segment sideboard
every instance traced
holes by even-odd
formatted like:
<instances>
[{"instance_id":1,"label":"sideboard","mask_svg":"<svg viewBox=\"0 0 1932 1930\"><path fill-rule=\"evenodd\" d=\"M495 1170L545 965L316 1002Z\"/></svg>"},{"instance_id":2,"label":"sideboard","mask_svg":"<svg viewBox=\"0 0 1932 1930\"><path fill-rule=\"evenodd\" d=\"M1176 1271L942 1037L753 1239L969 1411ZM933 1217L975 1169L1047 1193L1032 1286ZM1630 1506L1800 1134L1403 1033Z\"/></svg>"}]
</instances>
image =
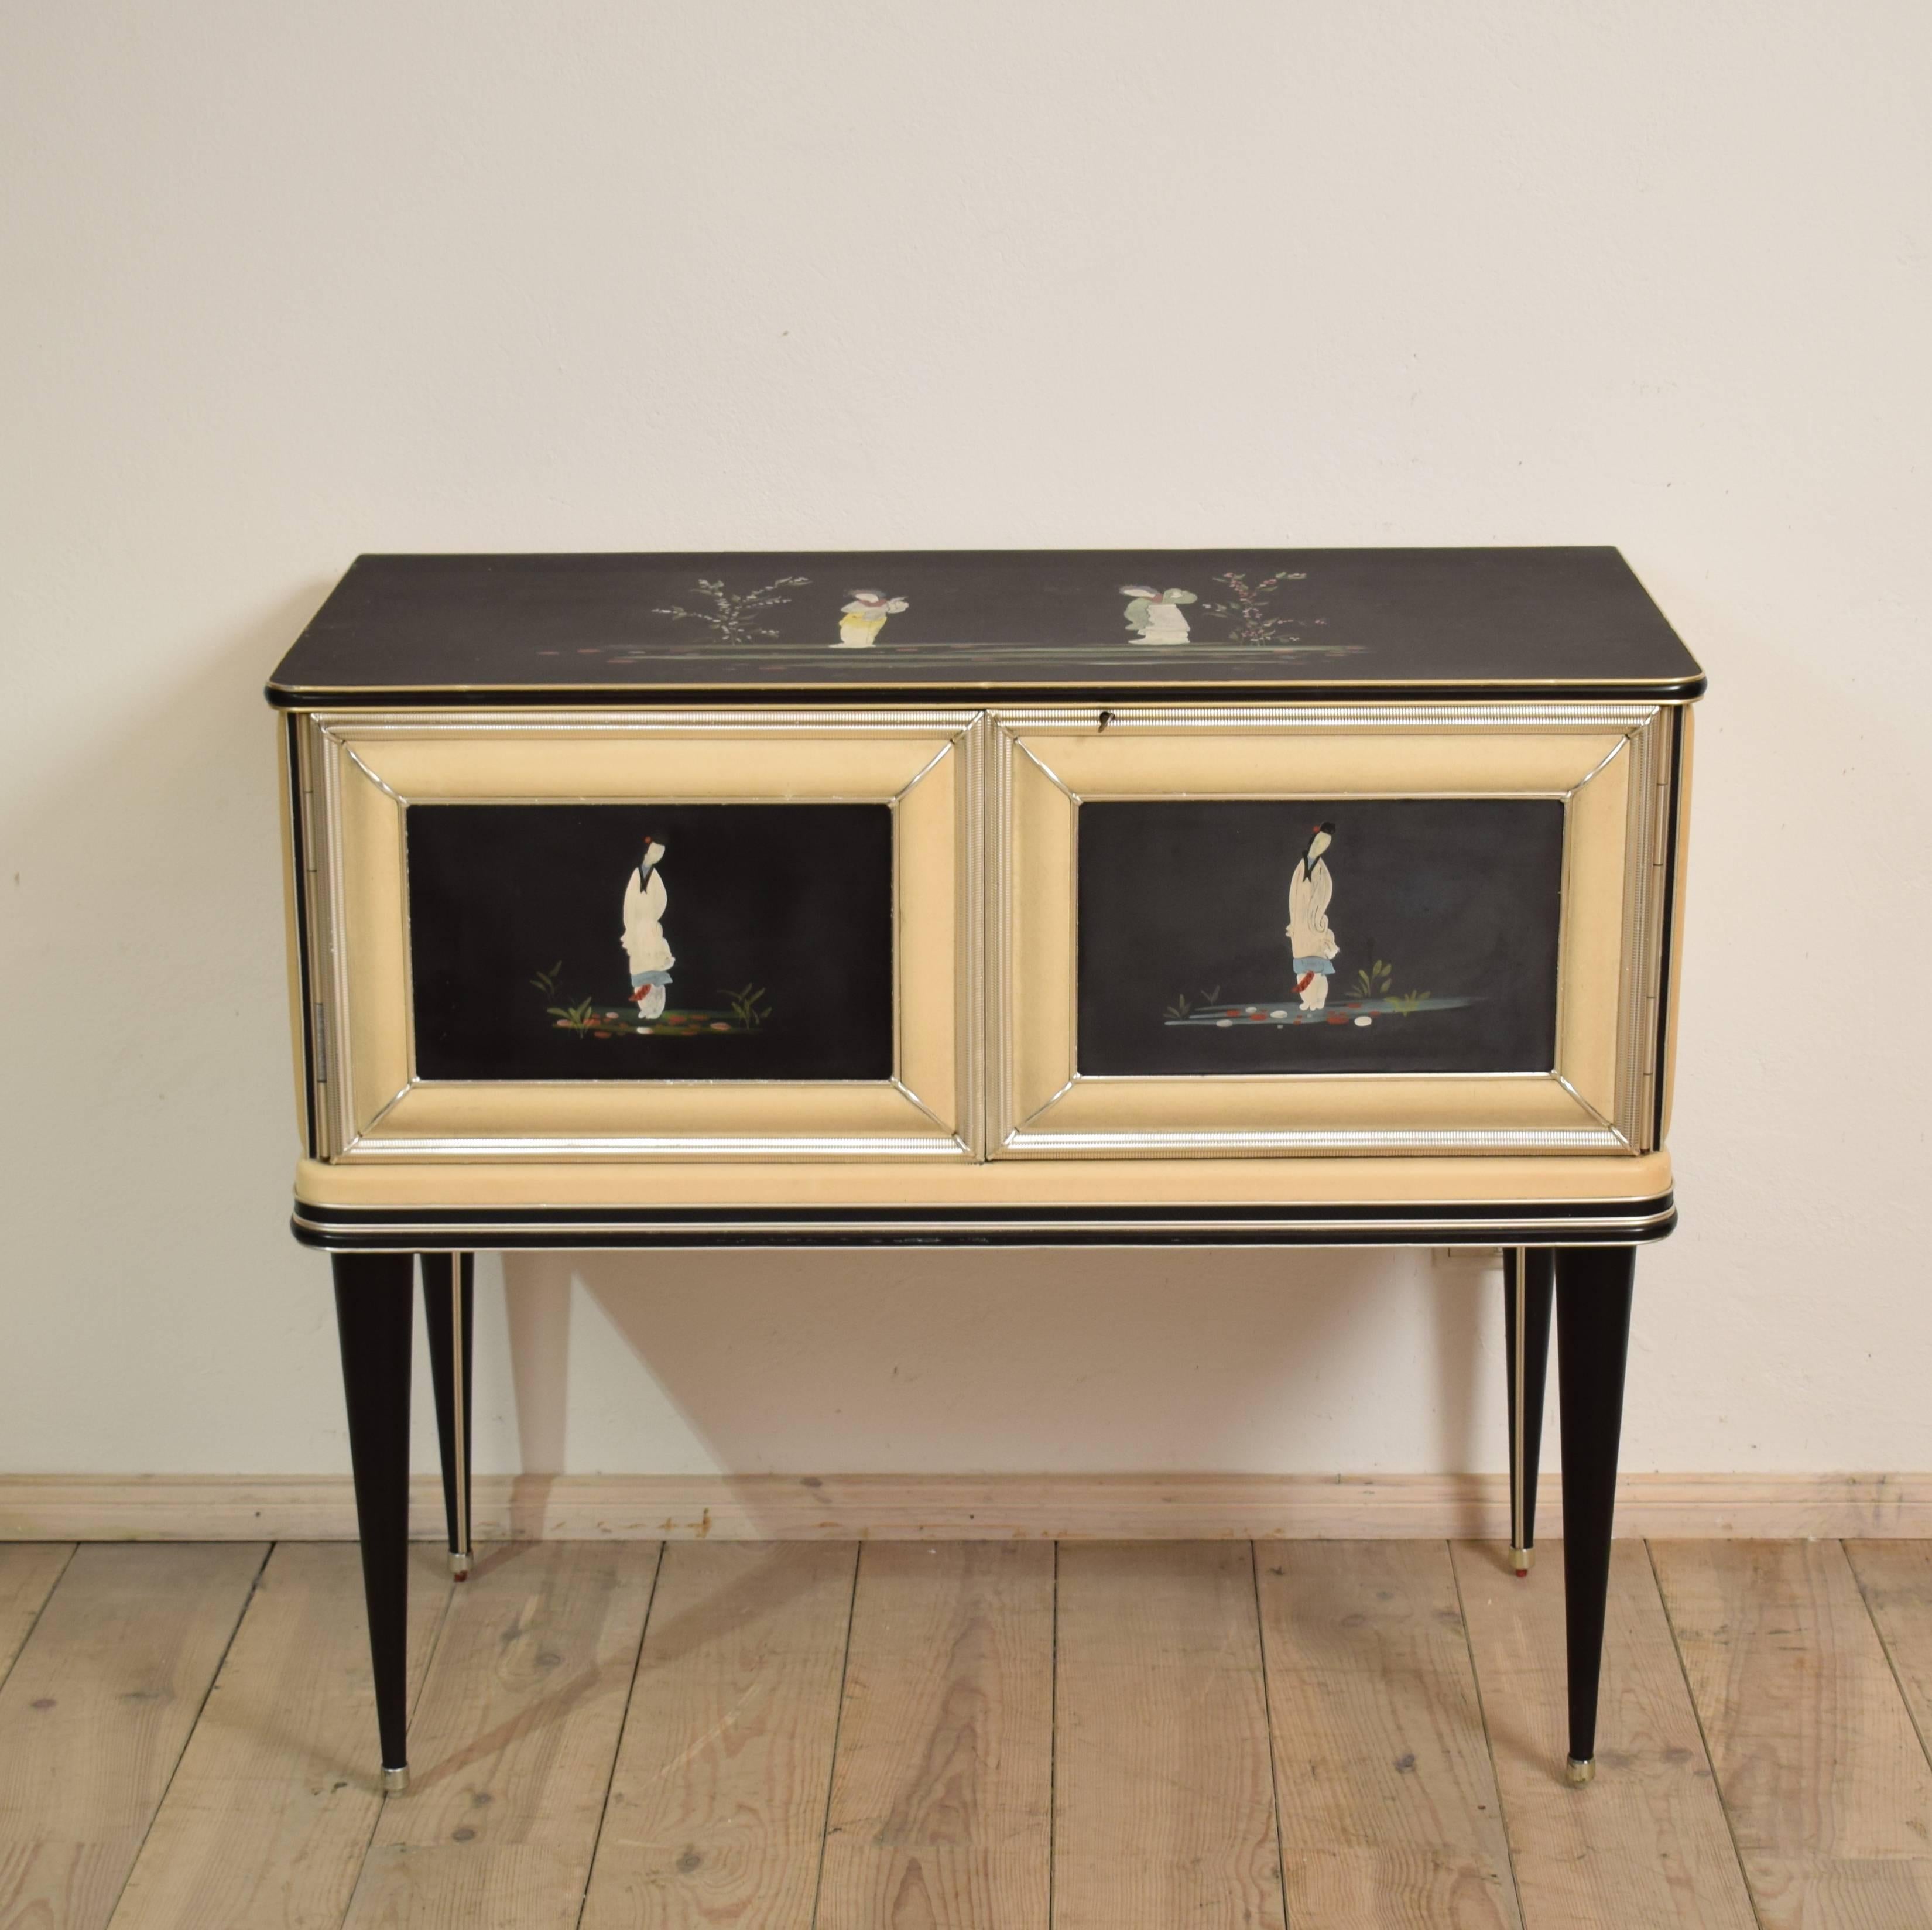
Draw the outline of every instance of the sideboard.
<instances>
[{"instance_id":1,"label":"sideboard","mask_svg":"<svg viewBox=\"0 0 1932 1930\"><path fill-rule=\"evenodd\" d=\"M1457 1245L1504 1250L1514 1566L1529 1570L1545 1367L1554 1313L1560 1382L1571 1779L1591 1775L1635 1248L1674 1224L1669 1124L1692 713L1702 673L1615 550L1523 549L366 556L353 564L271 678L284 764L290 989L301 1130L293 1229L332 1256L386 1788L405 1788L405 1559L412 1293L424 1290L453 1566L468 1572L472 1256L477 1250L786 1244Z\"/></svg>"}]
</instances>

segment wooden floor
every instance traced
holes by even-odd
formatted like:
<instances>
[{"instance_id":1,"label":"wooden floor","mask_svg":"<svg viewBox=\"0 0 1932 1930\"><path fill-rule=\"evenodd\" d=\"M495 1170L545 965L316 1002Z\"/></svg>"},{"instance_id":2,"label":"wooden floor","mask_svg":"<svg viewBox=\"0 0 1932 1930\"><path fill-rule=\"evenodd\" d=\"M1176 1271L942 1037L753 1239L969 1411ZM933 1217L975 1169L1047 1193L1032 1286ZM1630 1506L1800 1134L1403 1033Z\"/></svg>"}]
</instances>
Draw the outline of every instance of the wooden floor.
<instances>
[{"instance_id":1,"label":"wooden floor","mask_svg":"<svg viewBox=\"0 0 1932 1930\"><path fill-rule=\"evenodd\" d=\"M1896 1930L1932 1925L1932 1542L1619 1542L1613 1567L1598 1781L1579 1790L1562 1782L1562 1575L1556 1547L1519 1583L1490 1546L1435 1542L679 1543L500 1545L456 1588L435 1549L418 1550L412 1604L412 1790L385 1800L374 1786L374 1736L356 1551L341 1544L0 1545L0 1930L302 1930L382 1925L868 1930L1237 1930L1501 1926Z\"/></svg>"}]
</instances>

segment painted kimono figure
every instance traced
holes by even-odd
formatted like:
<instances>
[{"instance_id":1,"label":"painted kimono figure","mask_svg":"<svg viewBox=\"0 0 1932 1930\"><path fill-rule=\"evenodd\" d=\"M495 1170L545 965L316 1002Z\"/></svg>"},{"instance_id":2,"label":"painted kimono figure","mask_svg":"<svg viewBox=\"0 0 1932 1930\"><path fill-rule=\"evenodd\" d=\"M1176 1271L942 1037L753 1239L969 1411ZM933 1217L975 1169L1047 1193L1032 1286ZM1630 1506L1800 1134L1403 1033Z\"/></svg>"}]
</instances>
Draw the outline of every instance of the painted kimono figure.
<instances>
[{"instance_id":1,"label":"painted kimono figure","mask_svg":"<svg viewBox=\"0 0 1932 1930\"><path fill-rule=\"evenodd\" d=\"M1325 1007L1334 959L1340 948L1327 915L1333 892L1333 879L1322 856L1332 844L1334 825L1325 821L1313 829L1308 844L1291 874L1288 891L1288 923L1286 928L1300 1005L1304 1010L1317 1011Z\"/></svg>"},{"instance_id":2,"label":"painted kimono figure","mask_svg":"<svg viewBox=\"0 0 1932 1930\"><path fill-rule=\"evenodd\" d=\"M647 835L644 857L627 879L623 901L622 941L628 955L634 1002L640 1019L655 1019L664 1013L674 957L664 935L662 921L668 899L660 868L666 847Z\"/></svg>"},{"instance_id":3,"label":"painted kimono figure","mask_svg":"<svg viewBox=\"0 0 1932 1930\"><path fill-rule=\"evenodd\" d=\"M860 590L852 592L853 600L842 607L839 641L834 648L872 648L889 616L904 612L909 606L907 599L901 597L888 598L875 590Z\"/></svg>"},{"instance_id":4,"label":"painted kimono figure","mask_svg":"<svg viewBox=\"0 0 1932 1930\"><path fill-rule=\"evenodd\" d=\"M1164 590L1146 585L1123 585L1120 593L1130 599L1125 611L1126 626L1142 641L1151 644L1179 644L1189 641L1190 625L1180 606L1198 601L1194 592L1173 587Z\"/></svg>"}]
</instances>

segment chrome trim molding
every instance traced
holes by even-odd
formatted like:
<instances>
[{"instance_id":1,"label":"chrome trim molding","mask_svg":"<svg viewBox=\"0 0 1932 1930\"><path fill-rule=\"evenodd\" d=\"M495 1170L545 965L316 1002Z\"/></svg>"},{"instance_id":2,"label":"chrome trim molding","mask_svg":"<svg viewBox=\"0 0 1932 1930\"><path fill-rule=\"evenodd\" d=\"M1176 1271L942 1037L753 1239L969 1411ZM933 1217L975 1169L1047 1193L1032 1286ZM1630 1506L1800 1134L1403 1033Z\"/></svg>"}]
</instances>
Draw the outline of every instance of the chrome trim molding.
<instances>
[{"instance_id":1,"label":"chrome trim molding","mask_svg":"<svg viewBox=\"0 0 1932 1930\"><path fill-rule=\"evenodd\" d=\"M1586 1152L1628 1151L1628 1142L1612 1130L1546 1128L1390 1129L1211 1130L1034 1133L1017 1128L1004 1135L1001 1145L1017 1152L1121 1156L1150 1152L1181 1157L1287 1151L1363 1155L1412 1152Z\"/></svg>"},{"instance_id":2,"label":"chrome trim molding","mask_svg":"<svg viewBox=\"0 0 1932 1930\"><path fill-rule=\"evenodd\" d=\"M1024 729L1092 729L1096 734L1136 731L1322 730L1357 728L1439 731L1445 728L1477 731L1574 729L1581 731L1638 729L1654 719L1660 707L1655 701L1400 703L1305 703L1261 704L1204 703L1198 705L1114 704L1036 705L1006 703L989 698L989 711L998 725Z\"/></svg>"},{"instance_id":3,"label":"chrome trim molding","mask_svg":"<svg viewBox=\"0 0 1932 1930\"><path fill-rule=\"evenodd\" d=\"M741 709L657 707L641 701L634 707L507 709L315 709L305 713L313 725L332 736L545 736L560 734L621 737L663 731L728 737L773 734L817 737L860 731L939 735L963 734L983 713L979 707L855 706L788 709L761 707Z\"/></svg>"},{"instance_id":4,"label":"chrome trim molding","mask_svg":"<svg viewBox=\"0 0 1932 1930\"><path fill-rule=\"evenodd\" d=\"M680 1160L749 1157L841 1160L908 1157L956 1159L971 1151L959 1136L854 1137L825 1135L682 1136L641 1135L532 1137L471 1136L449 1139L388 1137L360 1139L352 1148L356 1162L478 1161L500 1158L565 1162L582 1159L602 1160L647 1157Z\"/></svg>"}]
</instances>

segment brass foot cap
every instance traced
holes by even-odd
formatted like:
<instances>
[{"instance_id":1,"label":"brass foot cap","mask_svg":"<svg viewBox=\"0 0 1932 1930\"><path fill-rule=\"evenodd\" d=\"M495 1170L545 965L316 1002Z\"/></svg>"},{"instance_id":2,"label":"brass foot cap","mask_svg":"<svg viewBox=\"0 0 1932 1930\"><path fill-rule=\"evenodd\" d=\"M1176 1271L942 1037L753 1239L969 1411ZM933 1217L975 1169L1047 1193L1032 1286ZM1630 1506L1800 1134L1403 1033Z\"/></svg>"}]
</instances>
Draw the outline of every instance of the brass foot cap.
<instances>
[{"instance_id":1,"label":"brass foot cap","mask_svg":"<svg viewBox=\"0 0 1932 1930\"><path fill-rule=\"evenodd\" d=\"M1582 1786L1593 1781L1595 1774L1594 1758L1580 1760L1573 1757L1567 1759L1566 1769L1566 1781L1573 1786Z\"/></svg>"},{"instance_id":2,"label":"brass foot cap","mask_svg":"<svg viewBox=\"0 0 1932 1930\"><path fill-rule=\"evenodd\" d=\"M1511 1563L1518 1577L1526 1576L1533 1565L1534 1556L1534 1547L1520 1547L1512 1546L1510 1550Z\"/></svg>"},{"instance_id":3,"label":"brass foot cap","mask_svg":"<svg viewBox=\"0 0 1932 1930\"><path fill-rule=\"evenodd\" d=\"M409 1787L410 1772L407 1766L394 1767L383 1766L381 1772L381 1784L384 1793L402 1793Z\"/></svg>"},{"instance_id":4,"label":"brass foot cap","mask_svg":"<svg viewBox=\"0 0 1932 1930\"><path fill-rule=\"evenodd\" d=\"M449 1558L450 1571L454 1580L460 1582L467 1580L471 1572L472 1557L468 1553L452 1553Z\"/></svg>"}]
</instances>

